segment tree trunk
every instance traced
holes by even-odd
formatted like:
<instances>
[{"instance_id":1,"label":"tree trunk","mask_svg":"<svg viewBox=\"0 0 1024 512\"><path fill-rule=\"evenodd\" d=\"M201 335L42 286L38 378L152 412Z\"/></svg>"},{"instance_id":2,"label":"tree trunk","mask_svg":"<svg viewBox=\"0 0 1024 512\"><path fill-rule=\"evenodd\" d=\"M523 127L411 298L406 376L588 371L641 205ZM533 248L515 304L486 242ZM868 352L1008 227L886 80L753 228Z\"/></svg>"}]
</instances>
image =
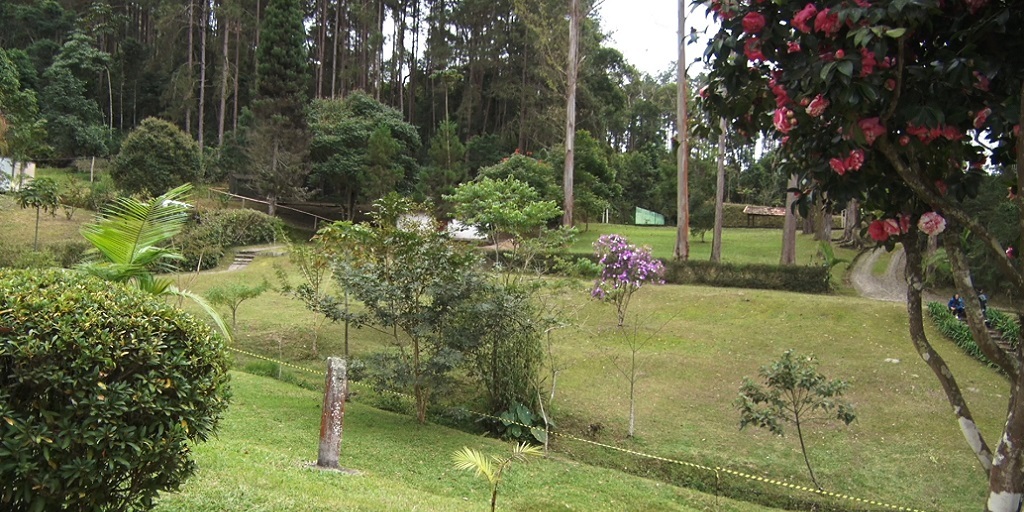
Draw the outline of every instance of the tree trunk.
<instances>
[{"instance_id":1,"label":"tree trunk","mask_svg":"<svg viewBox=\"0 0 1024 512\"><path fill-rule=\"evenodd\" d=\"M725 187L725 148L727 123L724 117L720 121L720 132L718 143L717 176L716 183L715 214L713 238L711 256L711 262L721 263L721 241L724 219L724 196L726 192Z\"/></svg>"},{"instance_id":2,"label":"tree trunk","mask_svg":"<svg viewBox=\"0 0 1024 512\"><path fill-rule=\"evenodd\" d=\"M235 61L233 77L233 130L237 130L238 126L239 102L239 77L241 69L240 55L241 39L241 22L236 19L235 24L236 41L235 46Z\"/></svg>"},{"instance_id":3,"label":"tree trunk","mask_svg":"<svg viewBox=\"0 0 1024 512\"><path fill-rule=\"evenodd\" d=\"M845 222L842 243L847 244L855 243L857 239L857 229L859 222L859 202L855 199L850 199L845 210L844 221Z\"/></svg>"},{"instance_id":4,"label":"tree trunk","mask_svg":"<svg viewBox=\"0 0 1024 512\"><path fill-rule=\"evenodd\" d=\"M677 74L677 135L679 144L677 150L677 238L673 256L678 260L687 261L689 256L689 213L688 168L689 147L688 140L686 61L685 55L686 33L685 29L686 7L684 0L678 0L678 25L677 39L678 47Z\"/></svg>"},{"instance_id":5,"label":"tree trunk","mask_svg":"<svg viewBox=\"0 0 1024 512\"><path fill-rule=\"evenodd\" d=\"M331 99L336 98L336 86L338 71L338 43L340 28L339 29L341 7L340 2L334 6L334 23L332 37L332 50L331 73L331 91L330 89Z\"/></svg>"},{"instance_id":6,"label":"tree trunk","mask_svg":"<svg viewBox=\"0 0 1024 512\"><path fill-rule=\"evenodd\" d=\"M207 48L206 48L208 25L209 27L209 8L210 0L203 0L203 6L201 12L202 17L200 43L200 74L199 93L197 139L201 152L204 146L205 95L206 75L207 64L206 61Z\"/></svg>"},{"instance_id":7,"label":"tree trunk","mask_svg":"<svg viewBox=\"0 0 1024 512\"><path fill-rule=\"evenodd\" d=\"M227 94L229 77L230 59L229 47L230 31L226 13L222 12L218 24L218 28L221 34L222 40L222 48L220 100L220 105L218 117L218 147L222 147L224 139L227 99ZM222 3L222 10L225 8Z\"/></svg>"},{"instance_id":8,"label":"tree trunk","mask_svg":"<svg viewBox=\"0 0 1024 512\"><path fill-rule=\"evenodd\" d=\"M581 12L579 2L581 0L570 0L569 26L569 38L567 78L566 126L565 135L565 159L563 173L563 186L564 196L562 225L566 227L572 227L574 223L574 158L576 111L576 91L579 61L578 55L580 16Z\"/></svg>"},{"instance_id":9,"label":"tree trunk","mask_svg":"<svg viewBox=\"0 0 1024 512\"><path fill-rule=\"evenodd\" d=\"M780 265L793 265L796 261L796 231L797 219L796 215L793 211L793 205L796 201L796 194L789 192L787 196L785 218L783 233L782 253L780 260ZM798 184L798 177L795 173L791 175L788 188L795 188Z\"/></svg>"},{"instance_id":10,"label":"tree trunk","mask_svg":"<svg viewBox=\"0 0 1024 512\"><path fill-rule=\"evenodd\" d=\"M188 15L187 58L187 80L188 90L184 102L185 132L191 135L191 100L194 90L193 76L194 68L194 0L189 0L187 11Z\"/></svg>"},{"instance_id":11,"label":"tree trunk","mask_svg":"<svg viewBox=\"0 0 1024 512\"><path fill-rule=\"evenodd\" d=\"M917 239L916 226L911 226L911 233L902 237L902 241L906 257L907 303L910 338L920 356L933 372L938 380L957 418L961 431L985 472L991 472L993 465L993 456L974 420L969 408L955 379L944 361L929 343L924 329L921 293L923 289L921 249Z\"/></svg>"},{"instance_id":12,"label":"tree trunk","mask_svg":"<svg viewBox=\"0 0 1024 512\"><path fill-rule=\"evenodd\" d=\"M327 367L320 433L317 466L338 469L343 435L343 426L345 407L345 398L347 394L347 361L341 358L329 357L327 363Z\"/></svg>"}]
</instances>

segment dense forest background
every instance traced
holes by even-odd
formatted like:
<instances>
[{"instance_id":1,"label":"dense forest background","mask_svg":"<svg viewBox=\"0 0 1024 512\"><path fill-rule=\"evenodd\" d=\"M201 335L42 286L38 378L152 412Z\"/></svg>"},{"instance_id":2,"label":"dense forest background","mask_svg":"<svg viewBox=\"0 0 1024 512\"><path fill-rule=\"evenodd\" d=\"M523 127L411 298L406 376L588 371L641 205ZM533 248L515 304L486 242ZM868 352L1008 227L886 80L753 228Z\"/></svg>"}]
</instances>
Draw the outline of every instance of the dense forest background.
<instances>
[{"instance_id":1,"label":"dense forest background","mask_svg":"<svg viewBox=\"0 0 1024 512\"><path fill-rule=\"evenodd\" d=\"M75 0L5 0L0 3L0 43L20 92L33 98L17 127L10 106L4 109L5 122L21 130L1 148L5 156L60 166L82 157L113 157L124 138L150 116L168 120L193 138L202 150L201 178L210 182L238 176L259 182L266 172L290 173L288 183L255 187L261 194L341 203L352 211L392 190L439 202L454 186L504 162L493 174L517 174L559 201L566 111L566 70L569 25L566 2L547 0L195 0L87 1ZM576 124L575 199L580 220L591 221L608 211L614 220L629 221L636 206L675 216L675 162L670 141L675 132L676 87L672 70L655 77L640 72L608 45L598 18L589 14L581 28ZM783 201L784 178L771 170L771 148L755 152L753 143L738 136L728 140L726 201L776 205ZM691 136L691 209L699 225L701 206L713 198L718 141ZM296 149L289 159L259 150L278 146ZM708 125L705 114L693 110L691 124Z\"/></svg>"}]
</instances>

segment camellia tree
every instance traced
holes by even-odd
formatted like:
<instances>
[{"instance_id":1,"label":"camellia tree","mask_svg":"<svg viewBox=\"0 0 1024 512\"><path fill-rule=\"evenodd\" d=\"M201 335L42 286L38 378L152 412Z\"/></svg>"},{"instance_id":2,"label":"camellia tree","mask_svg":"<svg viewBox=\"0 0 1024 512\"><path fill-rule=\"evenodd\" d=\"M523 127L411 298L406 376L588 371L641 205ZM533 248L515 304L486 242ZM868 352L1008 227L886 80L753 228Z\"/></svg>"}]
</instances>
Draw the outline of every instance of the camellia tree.
<instances>
[{"instance_id":1,"label":"camellia tree","mask_svg":"<svg viewBox=\"0 0 1024 512\"><path fill-rule=\"evenodd\" d=\"M930 345L923 330L921 307L921 270L923 235L943 234L958 291L971 306L978 303L960 240L965 231L985 244L1014 295L1024 294L1024 274L1010 249L1021 240L1000 239L963 207L962 200L976 193L986 168L1001 166L1010 170L1009 199L1023 212L1017 192L1024 184L1024 144L1020 140L1024 114L1024 43L1017 33L1024 24L1024 3L1012 1L970 0L872 2L868 0L745 2L713 0L707 5L722 24L704 52L711 71L701 99L739 131L781 137L785 170L801 174L797 205L803 212L819 198L835 210L856 198L872 217L867 235L889 248L900 242L907 254L909 332L916 348L939 380L966 439L990 481L986 511L1017 511L1024 494L1024 361L1020 348L1007 354L991 342L977 308L969 308L968 322L981 350L1010 378L1009 401L1004 431L993 448L980 433L951 371Z\"/></svg>"}]
</instances>

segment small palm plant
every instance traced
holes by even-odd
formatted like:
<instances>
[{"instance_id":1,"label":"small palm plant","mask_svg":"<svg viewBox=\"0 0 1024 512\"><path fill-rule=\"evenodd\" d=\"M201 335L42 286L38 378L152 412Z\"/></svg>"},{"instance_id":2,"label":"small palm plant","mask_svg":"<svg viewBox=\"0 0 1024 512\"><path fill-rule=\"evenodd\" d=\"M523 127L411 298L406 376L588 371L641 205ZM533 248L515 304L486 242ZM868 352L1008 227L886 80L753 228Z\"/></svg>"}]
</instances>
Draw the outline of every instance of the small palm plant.
<instances>
[{"instance_id":1,"label":"small palm plant","mask_svg":"<svg viewBox=\"0 0 1024 512\"><path fill-rule=\"evenodd\" d=\"M514 462L527 462L529 456L541 456L543 452L541 447L524 442L513 446L512 453L507 457L492 456L488 458L482 453L474 449L466 447L456 452L453 457L454 466L457 469L474 471L477 476L483 475L488 480L491 490L491 512L495 511L499 484L506 469Z\"/></svg>"},{"instance_id":2,"label":"small palm plant","mask_svg":"<svg viewBox=\"0 0 1024 512\"><path fill-rule=\"evenodd\" d=\"M152 294L187 298L199 306L214 322L227 340L231 340L228 328L221 316L202 296L190 291L177 288L168 277L158 277L157 272L172 270L171 261L183 259L179 252L162 246L183 230L188 220L190 206L182 201L191 189L191 184L184 184L148 201L142 201L133 197L120 197L92 222L82 226L81 233L93 246L89 253L93 258L79 267L86 272L109 281L131 283L139 289Z\"/></svg>"}]
</instances>

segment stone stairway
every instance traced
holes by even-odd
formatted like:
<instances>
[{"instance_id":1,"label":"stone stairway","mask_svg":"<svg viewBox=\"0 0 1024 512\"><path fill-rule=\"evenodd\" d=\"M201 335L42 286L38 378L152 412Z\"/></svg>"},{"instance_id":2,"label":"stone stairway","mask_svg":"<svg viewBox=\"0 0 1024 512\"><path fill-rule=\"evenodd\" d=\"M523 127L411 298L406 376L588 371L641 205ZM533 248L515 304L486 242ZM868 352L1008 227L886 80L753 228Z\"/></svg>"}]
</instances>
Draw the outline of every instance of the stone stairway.
<instances>
[{"instance_id":1,"label":"stone stairway","mask_svg":"<svg viewBox=\"0 0 1024 512\"><path fill-rule=\"evenodd\" d=\"M1010 342L1004 339L1001 332L993 327L989 325L988 330L991 339L1002 349L1008 353L1013 353L1013 348Z\"/></svg>"},{"instance_id":2,"label":"stone stairway","mask_svg":"<svg viewBox=\"0 0 1024 512\"><path fill-rule=\"evenodd\" d=\"M238 251L235 255L234 259L228 269L230 271L238 270L246 267L253 261L256 256L257 252L256 250L246 249Z\"/></svg>"}]
</instances>

